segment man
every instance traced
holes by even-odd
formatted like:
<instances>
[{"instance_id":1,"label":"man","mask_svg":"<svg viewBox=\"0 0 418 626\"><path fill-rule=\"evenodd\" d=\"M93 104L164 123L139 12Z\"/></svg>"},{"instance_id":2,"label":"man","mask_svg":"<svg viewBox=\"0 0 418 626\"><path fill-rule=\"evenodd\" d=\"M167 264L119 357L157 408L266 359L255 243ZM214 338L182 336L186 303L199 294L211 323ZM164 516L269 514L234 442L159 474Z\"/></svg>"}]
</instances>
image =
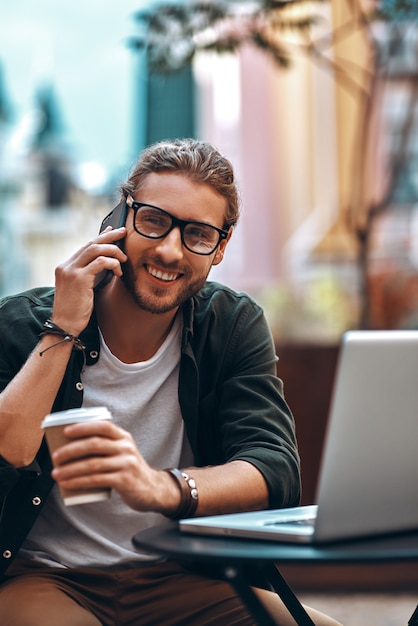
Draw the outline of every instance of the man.
<instances>
[{"instance_id":1,"label":"man","mask_svg":"<svg viewBox=\"0 0 418 626\"><path fill-rule=\"evenodd\" d=\"M190 624L252 624L247 612L228 584L205 577L155 555L137 553L131 542L132 535L165 519L295 505L300 495L299 464L292 417L283 398L281 381L276 378L274 346L261 309L248 297L206 280L211 267L221 262L238 216L238 197L231 164L217 150L202 141L182 140L157 144L146 149L121 192L127 211L125 227L108 228L56 269L55 289L37 289L3 300L0 315L0 434L2 518L0 540L4 577L0 589L1 626L90 626ZM68 426L65 432L71 441L57 450L51 462L40 425L46 413L69 408L107 405L114 420ZM109 501L65 508L56 483L67 488L110 487L113 495ZM294 624L276 595L259 589L280 624ZM113 273L109 283L93 288L104 269ZM337 623L310 609L318 625Z\"/></svg>"}]
</instances>

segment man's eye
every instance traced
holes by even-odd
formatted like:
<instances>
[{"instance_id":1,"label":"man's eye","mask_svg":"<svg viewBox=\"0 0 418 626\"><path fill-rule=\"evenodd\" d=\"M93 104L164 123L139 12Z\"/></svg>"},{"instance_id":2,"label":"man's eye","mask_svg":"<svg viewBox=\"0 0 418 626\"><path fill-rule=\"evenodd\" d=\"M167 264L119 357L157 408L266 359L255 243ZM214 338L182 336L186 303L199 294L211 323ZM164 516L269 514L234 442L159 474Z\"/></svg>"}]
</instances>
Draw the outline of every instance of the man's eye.
<instances>
[{"instance_id":1,"label":"man's eye","mask_svg":"<svg viewBox=\"0 0 418 626\"><path fill-rule=\"evenodd\" d=\"M154 228L163 229L167 228L169 224L169 220L163 215L153 212L144 211L137 215L138 224L145 228L153 227Z\"/></svg>"},{"instance_id":2,"label":"man's eye","mask_svg":"<svg viewBox=\"0 0 418 626\"><path fill-rule=\"evenodd\" d=\"M207 229L201 227L195 226L188 229L188 235L193 238L197 240L199 240L203 242L207 241L210 242L214 237L213 232Z\"/></svg>"},{"instance_id":3,"label":"man's eye","mask_svg":"<svg viewBox=\"0 0 418 626\"><path fill-rule=\"evenodd\" d=\"M163 223L163 221L160 217L156 216L147 216L143 218L142 217L142 221L147 224L154 225L159 225Z\"/></svg>"}]
</instances>

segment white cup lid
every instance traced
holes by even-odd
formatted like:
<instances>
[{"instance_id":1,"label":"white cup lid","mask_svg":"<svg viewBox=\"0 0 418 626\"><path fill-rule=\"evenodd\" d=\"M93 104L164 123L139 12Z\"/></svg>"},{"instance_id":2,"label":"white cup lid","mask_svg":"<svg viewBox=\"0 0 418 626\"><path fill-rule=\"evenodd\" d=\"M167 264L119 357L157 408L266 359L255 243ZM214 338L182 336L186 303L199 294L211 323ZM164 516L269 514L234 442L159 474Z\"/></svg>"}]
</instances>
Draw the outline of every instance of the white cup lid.
<instances>
[{"instance_id":1,"label":"white cup lid","mask_svg":"<svg viewBox=\"0 0 418 626\"><path fill-rule=\"evenodd\" d=\"M41 425L42 428L50 427L52 426L70 424L76 422L84 422L94 420L111 420L112 417L107 407L89 407L83 408L83 407L65 410L49 414L45 417Z\"/></svg>"}]
</instances>

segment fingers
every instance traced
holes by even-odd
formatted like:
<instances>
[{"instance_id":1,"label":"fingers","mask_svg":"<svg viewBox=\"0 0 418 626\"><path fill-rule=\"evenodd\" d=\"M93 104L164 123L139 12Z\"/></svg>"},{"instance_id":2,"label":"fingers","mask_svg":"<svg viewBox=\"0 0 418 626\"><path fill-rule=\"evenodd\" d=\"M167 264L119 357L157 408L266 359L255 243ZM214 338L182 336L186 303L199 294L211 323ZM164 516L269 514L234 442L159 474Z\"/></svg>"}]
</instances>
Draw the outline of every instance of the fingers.
<instances>
[{"instance_id":1,"label":"fingers","mask_svg":"<svg viewBox=\"0 0 418 626\"><path fill-rule=\"evenodd\" d=\"M130 434L110 422L97 422L92 423L76 424L66 427L65 434L70 441L55 451L52 456L54 465L53 476L58 482L80 479L91 483L92 477L96 475L120 471L137 464L139 454L135 444Z\"/></svg>"},{"instance_id":2,"label":"fingers","mask_svg":"<svg viewBox=\"0 0 418 626\"><path fill-rule=\"evenodd\" d=\"M135 445L130 434L119 427L109 420L97 421L73 424L65 426L64 433L69 442L56 450L53 455L54 465L60 466L81 458L83 459L88 456L108 456L115 453L115 451L126 445L126 440L130 446ZM115 447L117 441L119 445Z\"/></svg>"},{"instance_id":3,"label":"fingers","mask_svg":"<svg viewBox=\"0 0 418 626\"><path fill-rule=\"evenodd\" d=\"M76 439L95 435L99 435L104 437L108 437L112 439L119 439L129 435L129 433L109 419L97 419L88 421L73 423L66 426L64 431L67 438L70 439Z\"/></svg>"},{"instance_id":4,"label":"fingers","mask_svg":"<svg viewBox=\"0 0 418 626\"><path fill-rule=\"evenodd\" d=\"M167 473L149 466L139 451L130 433L109 421L97 422L70 425L65 428L65 434L70 441L55 451L52 457L54 465L52 476L64 489L110 488L116 490L128 506L135 510L142 511L150 510L157 511L161 510L161 502L171 504L167 496ZM168 480L168 494L172 489L172 480ZM174 498L178 495L175 489Z\"/></svg>"},{"instance_id":5,"label":"fingers","mask_svg":"<svg viewBox=\"0 0 418 626\"><path fill-rule=\"evenodd\" d=\"M113 271L118 275L123 274L119 263L123 263L127 259L126 255L117 244L126 236L126 229L123 227L118 229L107 229L94 240L89 242L74 254L66 261L59 265L56 270L56 282L65 281L67 285L75 281L79 284L82 280L85 284L85 286L92 287L94 281L95 275L104 269L109 269Z\"/></svg>"},{"instance_id":6,"label":"fingers","mask_svg":"<svg viewBox=\"0 0 418 626\"><path fill-rule=\"evenodd\" d=\"M104 230L95 240L89 242L56 268L55 273L55 290L53 320L58 326L77 336L86 326L90 318L94 302L94 294L93 290L96 276L104 270L109 270L118 276L122 275L121 263L126 261L127 257L117 244L126 236L126 228L122 227L114 230L110 228Z\"/></svg>"}]
</instances>

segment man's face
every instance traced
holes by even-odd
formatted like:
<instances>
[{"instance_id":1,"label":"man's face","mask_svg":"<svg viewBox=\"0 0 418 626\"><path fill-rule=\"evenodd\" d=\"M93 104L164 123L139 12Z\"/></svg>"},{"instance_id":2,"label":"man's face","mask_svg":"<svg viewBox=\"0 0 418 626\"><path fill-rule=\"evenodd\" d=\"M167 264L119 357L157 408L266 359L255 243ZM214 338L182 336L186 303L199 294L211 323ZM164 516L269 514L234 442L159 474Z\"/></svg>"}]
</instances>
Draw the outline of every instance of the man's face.
<instances>
[{"instance_id":1,"label":"man's face","mask_svg":"<svg viewBox=\"0 0 418 626\"><path fill-rule=\"evenodd\" d=\"M126 225L128 231L124 248L129 260L124 264L122 281L140 308L153 313L164 313L177 308L187 299L196 293L204 284L212 266L221 262L227 242L223 240L212 254L205 256L190 252L182 245L180 229L175 227L163 239L152 239L141 236L133 228L133 209L129 209ZM134 196L134 200L156 206L182 220L192 220L206 223L222 229L226 210L226 200L209 185L193 182L180 173L150 173Z\"/></svg>"}]
</instances>

